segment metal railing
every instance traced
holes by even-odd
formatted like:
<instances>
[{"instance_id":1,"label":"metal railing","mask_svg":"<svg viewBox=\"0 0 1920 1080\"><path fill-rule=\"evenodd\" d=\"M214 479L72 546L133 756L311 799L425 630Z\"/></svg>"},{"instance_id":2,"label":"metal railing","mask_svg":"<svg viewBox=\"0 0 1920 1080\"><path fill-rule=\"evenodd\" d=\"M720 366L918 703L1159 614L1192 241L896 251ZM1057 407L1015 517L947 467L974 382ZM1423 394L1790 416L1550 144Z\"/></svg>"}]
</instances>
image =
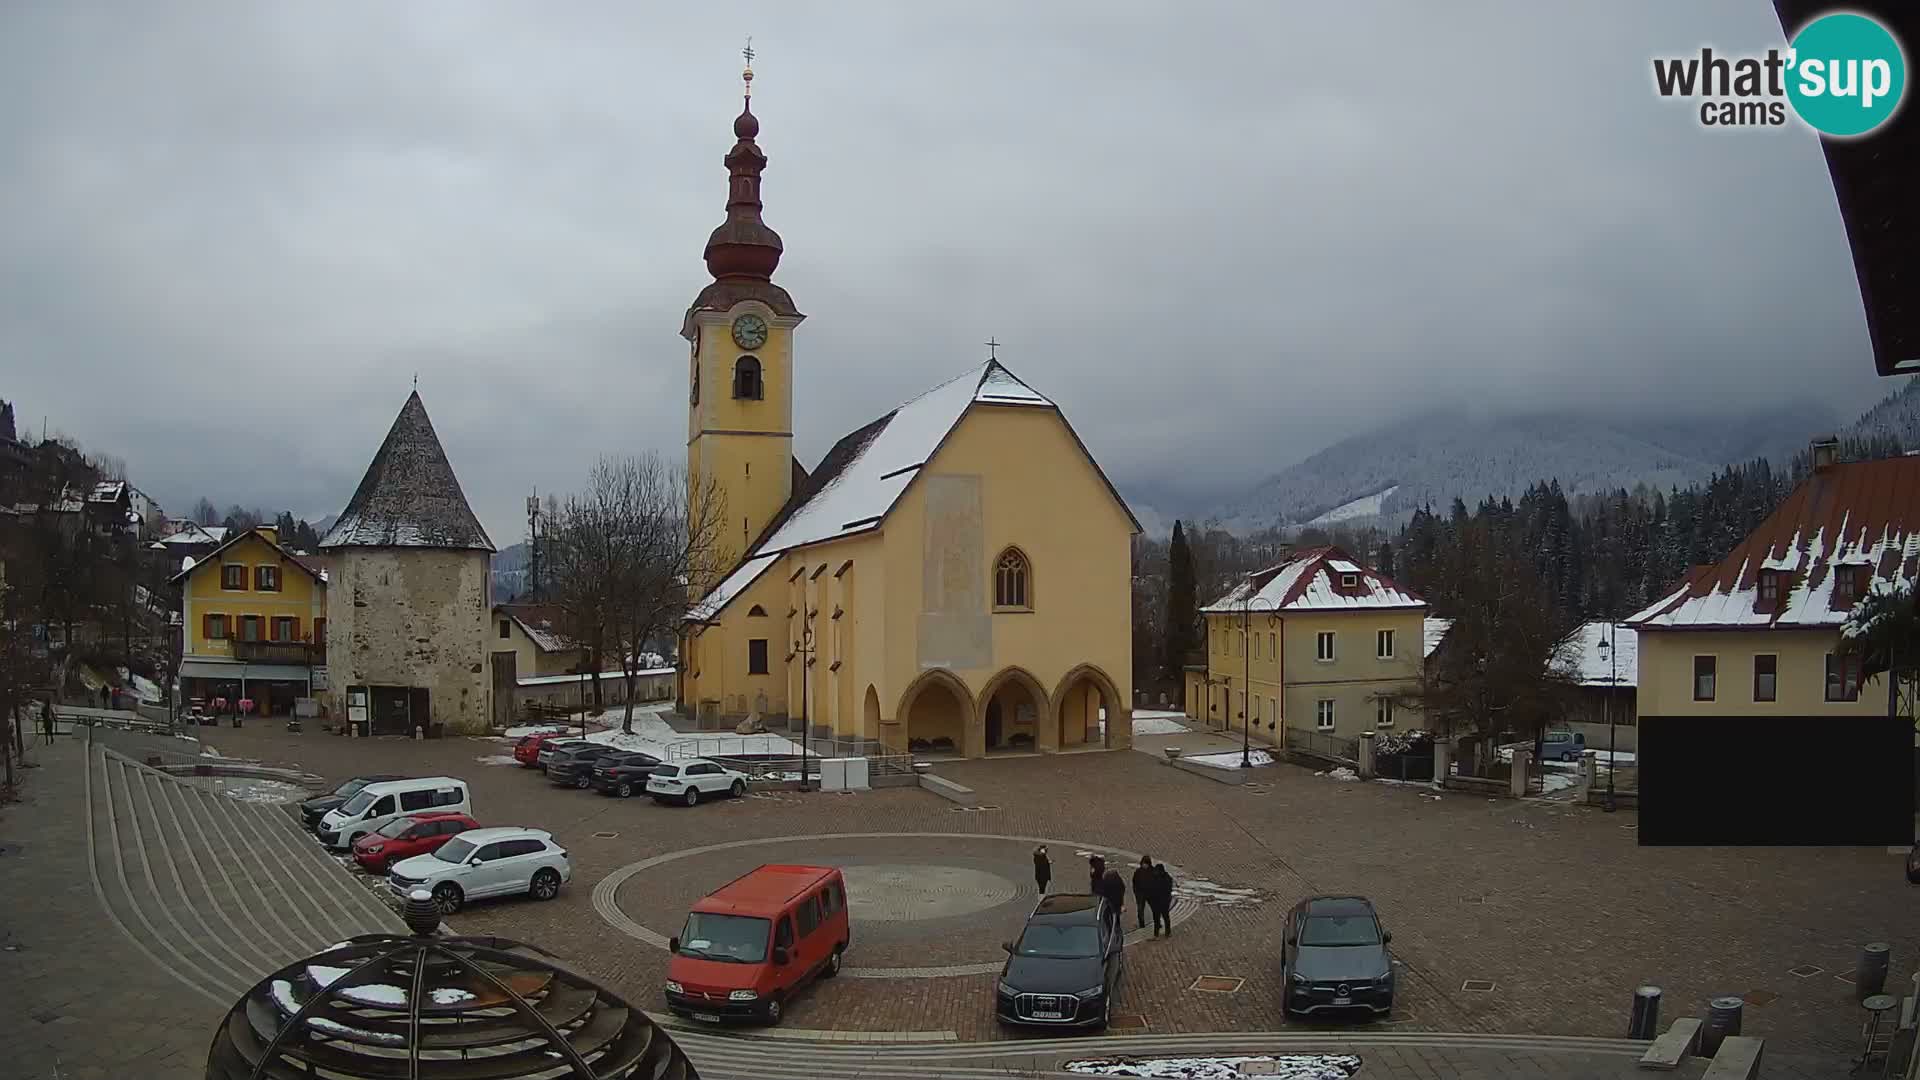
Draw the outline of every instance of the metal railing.
<instances>
[{"instance_id":1,"label":"metal railing","mask_svg":"<svg viewBox=\"0 0 1920 1080\"><path fill-rule=\"evenodd\" d=\"M1358 762L1358 739L1344 738L1330 733L1290 727L1284 731L1284 746L1286 751L1357 766Z\"/></svg>"}]
</instances>

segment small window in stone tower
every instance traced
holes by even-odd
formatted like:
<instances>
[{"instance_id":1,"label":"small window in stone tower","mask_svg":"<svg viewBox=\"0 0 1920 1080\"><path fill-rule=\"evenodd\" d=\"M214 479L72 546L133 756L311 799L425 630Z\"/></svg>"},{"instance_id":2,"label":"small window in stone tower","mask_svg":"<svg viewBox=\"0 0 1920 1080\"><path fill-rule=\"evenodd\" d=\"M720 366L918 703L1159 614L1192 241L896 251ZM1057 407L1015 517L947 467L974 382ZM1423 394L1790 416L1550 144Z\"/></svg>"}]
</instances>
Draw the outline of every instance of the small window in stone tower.
<instances>
[{"instance_id":1,"label":"small window in stone tower","mask_svg":"<svg viewBox=\"0 0 1920 1080\"><path fill-rule=\"evenodd\" d=\"M737 399L761 400L764 396L761 364L754 356L741 356L736 362L734 373L734 385L733 396Z\"/></svg>"},{"instance_id":2,"label":"small window in stone tower","mask_svg":"<svg viewBox=\"0 0 1920 1080\"><path fill-rule=\"evenodd\" d=\"M1008 548L1001 556L996 565L995 580L995 609L1031 610L1030 583L1030 566L1025 556L1016 549Z\"/></svg>"}]
</instances>

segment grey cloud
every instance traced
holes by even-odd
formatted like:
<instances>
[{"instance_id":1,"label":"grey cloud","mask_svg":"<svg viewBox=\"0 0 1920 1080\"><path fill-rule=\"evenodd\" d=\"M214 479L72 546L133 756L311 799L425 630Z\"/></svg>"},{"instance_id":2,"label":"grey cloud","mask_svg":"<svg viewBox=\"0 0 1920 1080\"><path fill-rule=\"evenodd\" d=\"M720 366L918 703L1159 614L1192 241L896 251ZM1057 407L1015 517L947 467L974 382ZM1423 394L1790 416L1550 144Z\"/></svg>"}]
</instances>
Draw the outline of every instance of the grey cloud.
<instances>
[{"instance_id":1,"label":"grey cloud","mask_svg":"<svg viewBox=\"0 0 1920 1080\"><path fill-rule=\"evenodd\" d=\"M1705 133L1682 105L1655 99L1647 71L1652 54L1763 46L1780 35L1768 5L1197 5L723 5L669 12L613 3L553 7L364 4L148 4L138 10L10 4L0 17L0 341L6 398L132 463L136 480L181 510L198 494L318 514L340 508L418 373L423 396L478 514L500 544L517 539L522 495L576 484L597 454L684 446L685 356L679 317L705 279L699 250L720 216L742 33L755 34L768 220L788 241L779 277L811 317L799 337L798 453L810 463L840 434L978 359L992 334L1012 369L1058 399L1117 482L1161 488L1246 483L1345 435L1444 403L1654 409L1815 396L1846 410L1876 392L1850 266L1817 143L1804 130Z\"/></svg>"}]
</instances>

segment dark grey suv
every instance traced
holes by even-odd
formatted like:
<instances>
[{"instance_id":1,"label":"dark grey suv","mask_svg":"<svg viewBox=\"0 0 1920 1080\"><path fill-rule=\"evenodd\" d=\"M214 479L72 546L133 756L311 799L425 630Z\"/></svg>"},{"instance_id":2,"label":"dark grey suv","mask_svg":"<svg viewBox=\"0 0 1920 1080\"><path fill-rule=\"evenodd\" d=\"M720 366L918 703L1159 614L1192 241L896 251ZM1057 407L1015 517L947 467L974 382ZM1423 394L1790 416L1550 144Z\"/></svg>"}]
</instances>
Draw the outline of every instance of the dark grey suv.
<instances>
[{"instance_id":1,"label":"dark grey suv","mask_svg":"<svg viewBox=\"0 0 1920 1080\"><path fill-rule=\"evenodd\" d=\"M1392 936L1381 925L1371 901L1359 896L1313 896L1299 902L1287 915L1282 960L1283 1010L1286 1015L1354 1013L1388 1016L1392 1008L1394 985L1393 967L1387 946Z\"/></svg>"},{"instance_id":2,"label":"dark grey suv","mask_svg":"<svg viewBox=\"0 0 1920 1080\"><path fill-rule=\"evenodd\" d=\"M996 1016L1002 1023L1051 1026L1105 1027L1111 1014L1111 1003L1124 967L1124 937L1100 916L1104 900L1087 894L1056 894L1040 900L1018 939L1002 945L1010 955L996 984Z\"/></svg>"}]
</instances>

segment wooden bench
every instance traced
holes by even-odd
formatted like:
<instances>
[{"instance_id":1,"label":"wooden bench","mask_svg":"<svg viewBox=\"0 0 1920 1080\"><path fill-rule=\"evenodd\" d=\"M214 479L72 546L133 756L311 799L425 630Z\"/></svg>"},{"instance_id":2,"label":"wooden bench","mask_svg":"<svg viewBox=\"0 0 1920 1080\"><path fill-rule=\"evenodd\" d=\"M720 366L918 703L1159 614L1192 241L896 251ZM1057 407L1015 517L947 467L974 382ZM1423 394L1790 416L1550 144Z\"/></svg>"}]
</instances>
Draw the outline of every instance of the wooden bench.
<instances>
[{"instance_id":1,"label":"wooden bench","mask_svg":"<svg viewBox=\"0 0 1920 1080\"><path fill-rule=\"evenodd\" d=\"M1763 1040L1757 1037L1727 1036L1723 1040L1701 1080L1755 1080L1759 1073L1763 1044Z\"/></svg>"},{"instance_id":2,"label":"wooden bench","mask_svg":"<svg viewBox=\"0 0 1920 1080\"><path fill-rule=\"evenodd\" d=\"M1693 1052L1698 1043L1701 1021L1696 1018L1682 1018L1674 1022L1665 1033L1656 1038L1639 1061L1640 1068L1667 1071L1676 1069L1682 1061Z\"/></svg>"}]
</instances>

